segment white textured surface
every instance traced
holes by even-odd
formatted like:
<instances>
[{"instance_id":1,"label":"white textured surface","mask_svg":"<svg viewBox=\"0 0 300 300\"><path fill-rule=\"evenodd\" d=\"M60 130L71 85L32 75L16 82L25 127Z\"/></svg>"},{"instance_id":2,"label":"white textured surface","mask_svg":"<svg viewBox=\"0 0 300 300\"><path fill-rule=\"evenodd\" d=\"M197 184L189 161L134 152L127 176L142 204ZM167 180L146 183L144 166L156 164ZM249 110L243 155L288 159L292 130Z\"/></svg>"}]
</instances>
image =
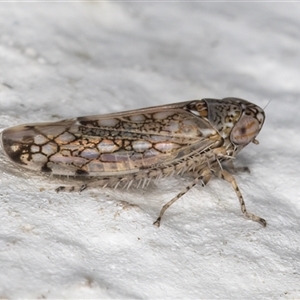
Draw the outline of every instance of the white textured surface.
<instances>
[{"instance_id":1,"label":"white textured surface","mask_svg":"<svg viewBox=\"0 0 300 300\"><path fill-rule=\"evenodd\" d=\"M259 137L260 146L250 145L238 156L237 165L248 165L253 172L236 176L250 211L264 217L268 222L268 228L242 218L235 194L229 185L218 180L213 181L204 189L198 186L168 210L159 229L152 225L163 203L170 200L189 179L167 179L144 190L107 190L95 189L79 194L57 194L53 191L64 179L52 179L18 170L9 162L1 150L0 187L0 298L120 298L251 299L300 299L300 220L300 198L299 179L300 159L299 118L300 74L299 3L86 3L0 3L0 128L23 123L52 120L74 116L104 113L207 97L221 98L231 96L244 98L266 108L267 120Z\"/></svg>"}]
</instances>

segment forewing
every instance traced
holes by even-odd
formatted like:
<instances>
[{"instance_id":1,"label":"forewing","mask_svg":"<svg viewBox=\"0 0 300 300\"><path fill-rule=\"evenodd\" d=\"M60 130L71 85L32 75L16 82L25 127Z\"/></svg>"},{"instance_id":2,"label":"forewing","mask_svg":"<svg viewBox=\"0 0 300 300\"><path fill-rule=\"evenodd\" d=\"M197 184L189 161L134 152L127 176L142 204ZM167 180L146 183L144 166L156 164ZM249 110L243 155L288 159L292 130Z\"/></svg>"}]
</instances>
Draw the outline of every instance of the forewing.
<instances>
[{"instance_id":1,"label":"forewing","mask_svg":"<svg viewBox=\"0 0 300 300\"><path fill-rule=\"evenodd\" d=\"M5 151L14 161L30 169L46 171L61 175L85 175L101 177L136 173L142 170L154 168L160 165L172 164L172 162L188 157L194 151L202 152L213 144L214 140L210 138L215 132L207 120L191 113L185 107L185 103L164 106L113 114L87 117L82 117L75 119L51 123L25 125L6 129L2 135L2 140Z\"/></svg>"}]
</instances>

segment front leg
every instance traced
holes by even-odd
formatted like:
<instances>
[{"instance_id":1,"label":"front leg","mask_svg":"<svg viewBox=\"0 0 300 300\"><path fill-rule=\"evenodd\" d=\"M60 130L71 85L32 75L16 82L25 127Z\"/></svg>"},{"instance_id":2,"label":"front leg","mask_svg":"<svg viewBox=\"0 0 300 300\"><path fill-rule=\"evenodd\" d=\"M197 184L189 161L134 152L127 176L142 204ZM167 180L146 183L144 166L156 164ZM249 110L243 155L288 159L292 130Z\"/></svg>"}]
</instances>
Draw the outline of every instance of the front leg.
<instances>
[{"instance_id":1,"label":"front leg","mask_svg":"<svg viewBox=\"0 0 300 300\"><path fill-rule=\"evenodd\" d=\"M235 173L242 172L250 173L250 171L249 167L245 166L246 167L235 167L233 161L234 160L229 160L231 161L226 162L224 165L225 168L232 173L237 174Z\"/></svg>"},{"instance_id":2,"label":"front leg","mask_svg":"<svg viewBox=\"0 0 300 300\"><path fill-rule=\"evenodd\" d=\"M215 174L216 176L230 183L235 191L240 203L242 213L243 213L246 218L257 222L261 224L264 228L267 224L266 220L262 218L251 213L249 213L247 212L245 203L242 195L240 191L234 176L233 176L225 170L224 169L220 169L215 172Z\"/></svg>"}]
</instances>

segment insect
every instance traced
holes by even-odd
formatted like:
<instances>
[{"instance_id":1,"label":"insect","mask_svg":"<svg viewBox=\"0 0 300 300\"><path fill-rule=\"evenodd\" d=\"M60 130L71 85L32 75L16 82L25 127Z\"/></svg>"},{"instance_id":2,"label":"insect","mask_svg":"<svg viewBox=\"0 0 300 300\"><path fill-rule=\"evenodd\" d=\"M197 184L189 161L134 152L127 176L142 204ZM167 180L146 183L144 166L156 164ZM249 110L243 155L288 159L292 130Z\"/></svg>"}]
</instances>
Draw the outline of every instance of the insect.
<instances>
[{"instance_id":1,"label":"insect","mask_svg":"<svg viewBox=\"0 0 300 300\"><path fill-rule=\"evenodd\" d=\"M264 112L260 107L245 100L237 98L225 98L221 100L213 99L204 99L146 108L111 114L82 117L47 123L26 124L6 129L2 132L2 145L7 155L14 163L31 170L51 173L55 175L78 176L88 178L87 183L77 187L71 187L69 191L82 191L89 187L123 186L128 189L134 182L137 187L145 187L152 180L158 181L162 178L178 174L191 173L194 178L179 194L163 206L154 225L159 226L162 217L167 209L190 189L198 183L205 186L213 176L221 178L230 183L237 195L243 215L247 218L266 226L266 220L248 212L234 176L228 170L232 169L232 161L241 150L251 142L258 144L256 137L262 128L265 118ZM59 187L57 191L67 190L67 187Z\"/></svg>"}]
</instances>

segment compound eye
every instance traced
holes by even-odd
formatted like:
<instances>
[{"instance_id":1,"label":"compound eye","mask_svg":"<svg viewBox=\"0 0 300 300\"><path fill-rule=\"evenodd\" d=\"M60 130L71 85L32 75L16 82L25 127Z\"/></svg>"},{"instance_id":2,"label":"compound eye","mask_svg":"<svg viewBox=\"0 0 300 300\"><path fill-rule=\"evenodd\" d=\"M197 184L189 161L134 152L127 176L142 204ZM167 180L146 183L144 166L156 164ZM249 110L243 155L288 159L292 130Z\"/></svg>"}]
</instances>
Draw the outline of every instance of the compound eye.
<instances>
[{"instance_id":1,"label":"compound eye","mask_svg":"<svg viewBox=\"0 0 300 300\"><path fill-rule=\"evenodd\" d=\"M258 120L251 116L245 115L243 115L239 121L237 123L232 130L231 135L231 141L236 144L241 145L241 144L245 145L251 142L256 136L259 132L260 129Z\"/></svg>"}]
</instances>

